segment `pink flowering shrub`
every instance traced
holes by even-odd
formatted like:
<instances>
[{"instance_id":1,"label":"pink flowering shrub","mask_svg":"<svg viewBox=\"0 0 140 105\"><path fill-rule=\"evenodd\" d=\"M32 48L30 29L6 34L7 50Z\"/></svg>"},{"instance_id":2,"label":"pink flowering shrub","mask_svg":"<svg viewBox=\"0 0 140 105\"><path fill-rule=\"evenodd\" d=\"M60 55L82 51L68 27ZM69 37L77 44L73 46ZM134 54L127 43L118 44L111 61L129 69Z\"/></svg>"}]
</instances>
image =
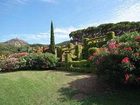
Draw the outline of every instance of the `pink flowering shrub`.
<instances>
[{"instance_id":1,"label":"pink flowering shrub","mask_svg":"<svg viewBox=\"0 0 140 105\"><path fill-rule=\"evenodd\" d=\"M6 71L21 70L37 70L46 69L53 68L55 67L58 60L56 56L55 58L55 55L50 53L31 53L29 54L25 52L21 53L19 53L13 54L8 57L0 62L0 70L2 71Z\"/></svg>"},{"instance_id":2,"label":"pink flowering shrub","mask_svg":"<svg viewBox=\"0 0 140 105\"><path fill-rule=\"evenodd\" d=\"M140 42L137 41L133 42L117 42L113 40L111 41L109 41L104 48L105 50L101 52L100 51L101 48L91 56L89 57L89 61L91 61L95 67L96 69L97 74L105 80L112 83L132 84L140 84Z\"/></svg>"},{"instance_id":3,"label":"pink flowering shrub","mask_svg":"<svg viewBox=\"0 0 140 105\"><path fill-rule=\"evenodd\" d=\"M1 61L0 66L1 70L4 71L12 71L18 69L19 67L18 62L19 64L19 59L17 58L8 58L6 59Z\"/></svg>"},{"instance_id":4,"label":"pink flowering shrub","mask_svg":"<svg viewBox=\"0 0 140 105\"><path fill-rule=\"evenodd\" d=\"M20 58L28 55L28 53L24 52L20 53L17 53L9 55L8 57L3 57L5 58L1 60L0 65L0 70L3 71L11 71L19 69L21 67L21 63L22 63Z\"/></svg>"}]
</instances>

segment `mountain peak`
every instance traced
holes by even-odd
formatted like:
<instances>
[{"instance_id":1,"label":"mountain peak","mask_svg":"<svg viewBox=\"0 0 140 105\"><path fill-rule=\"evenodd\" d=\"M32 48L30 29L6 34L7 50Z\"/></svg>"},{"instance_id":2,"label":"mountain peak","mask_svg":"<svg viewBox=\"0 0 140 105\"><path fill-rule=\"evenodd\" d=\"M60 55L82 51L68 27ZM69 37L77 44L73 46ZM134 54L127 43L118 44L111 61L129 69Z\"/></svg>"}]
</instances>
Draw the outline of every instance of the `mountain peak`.
<instances>
[{"instance_id":1,"label":"mountain peak","mask_svg":"<svg viewBox=\"0 0 140 105\"><path fill-rule=\"evenodd\" d=\"M25 41L18 38L14 38L9 40L3 43L13 45L17 47L18 47L26 45L27 45L29 44Z\"/></svg>"}]
</instances>

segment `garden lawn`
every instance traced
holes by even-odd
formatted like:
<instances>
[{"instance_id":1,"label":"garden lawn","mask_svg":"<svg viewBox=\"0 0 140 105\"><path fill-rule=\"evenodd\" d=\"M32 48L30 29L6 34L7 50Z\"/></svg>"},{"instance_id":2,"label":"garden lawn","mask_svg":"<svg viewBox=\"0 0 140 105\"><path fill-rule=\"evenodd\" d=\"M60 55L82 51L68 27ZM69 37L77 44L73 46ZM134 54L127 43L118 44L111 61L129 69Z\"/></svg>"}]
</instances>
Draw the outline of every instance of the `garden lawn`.
<instances>
[{"instance_id":1,"label":"garden lawn","mask_svg":"<svg viewBox=\"0 0 140 105\"><path fill-rule=\"evenodd\" d=\"M104 94L93 92L91 95L92 87L94 91L94 83L93 81L95 77L91 75L78 73L73 73L63 72L53 71L49 70L51 71L22 71L7 73L1 73L0 76L0 105L140 105L140 90L136 90L128 91L129 90L119 92L109 93L104 93ZM86 90L87 88L87 92L86 94Z\"/></svg>"}]
</instances>

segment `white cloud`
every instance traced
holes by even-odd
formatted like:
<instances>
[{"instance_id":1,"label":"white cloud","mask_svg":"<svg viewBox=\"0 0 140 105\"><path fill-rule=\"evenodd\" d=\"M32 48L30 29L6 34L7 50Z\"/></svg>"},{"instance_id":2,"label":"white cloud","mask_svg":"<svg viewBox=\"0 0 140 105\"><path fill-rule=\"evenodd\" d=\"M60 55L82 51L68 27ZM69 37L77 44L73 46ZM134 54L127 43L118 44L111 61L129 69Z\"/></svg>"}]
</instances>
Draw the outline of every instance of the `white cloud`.
<instances>
[{"instance_id":1,"label":"white cloud","mask_svg":"<svg viewBox=\"0 0 140 105\"><path fill-rule=\"evenodd\" d=\"M114 17L110 20L114 22L125 21L140 21L140 1L138 0L119 0L123 3L121 5L116 8L114 12L113 16Z\"/></svg>"},{"instance_id":2,"label":"white cloud","mask_svg":"<svg viewBox=\"0 0 140 105\"><path fill-rule=\"evenodd\" d=\"M16 38L17 37L26 41L30 43L34 43L49 44L50 42L50 33L48 30L48 32L33 34L20 34L16 35L18 34L15 34L11 35L11 38ZM55 38L55 42L58 43L68 40L70 40L69 35L70 32L78 29L79 28L69 27L67 28L58 28L54 29ZM17 36L19 35L20 35L21 36Z\"/></svg>"},{"instance_id":3,"label":"white cloud","mask_svg":"<svg viewBox=\"0 0 140 105\"><path fill-rule=\"evenodd\" d=\"M81 25L83 26L80 26L85 28L86 27L93 26L97 26L101 24L108 23L115 23L123 21L140 21L140 0L118 0L119 3L120 1L120 5L116 6L114 9L113 11L112 9L112 16L107 18L108 19L96 22L91 22L92 24Z\"/></svg>"}]
</instances>

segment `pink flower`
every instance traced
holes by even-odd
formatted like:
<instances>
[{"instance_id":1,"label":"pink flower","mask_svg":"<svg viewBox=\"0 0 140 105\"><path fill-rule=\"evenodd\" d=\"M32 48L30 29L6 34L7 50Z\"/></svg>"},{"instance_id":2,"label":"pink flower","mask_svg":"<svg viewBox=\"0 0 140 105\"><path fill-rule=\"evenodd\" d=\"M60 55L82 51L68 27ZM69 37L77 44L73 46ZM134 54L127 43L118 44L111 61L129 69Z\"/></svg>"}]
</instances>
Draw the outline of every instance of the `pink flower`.
<instances>
[{"instance_id":1,"label":"pink flower","mask_svg":"<svg viewBox=\"0 0 140 105\"><path fill-rule=\"evenodd\" d=\"M130 47L126 47L128 48L124 48L124 50L128 51L132 51L132 48Z\"/></svg>"},{"instance_id":2,"label":"pink flower","mask_svg":"<svg viewBox=\"0 0 140 105\"><path fill-rule=\"evenodd\" d=\"M128 81L130 77L130 75L126 73L125 76L125 81Z\"/></svg>"},{"instance_id":3,"label":"pink flower","mask_svg":"<svg viewBox=\"0 0 140 105\"><path fill-rule=\"evenodd\" d=\"M92 61L92 60L94 56L89 56L88 60L91 61Z\"/></svg>"},{"instance_id":4,"label":"pink flower","mask_svg":"<svg viewBox=\"0 0 140 105\"><path fill-rule=\"evenodd\" d=\"M135 39L135 40L139 42L140 40L140 36L136 36Z\"/></svg>"},{"instance_id":5,"label":"pink flower","mask_svg":"<svg viewBox=\"0 0 140 105\"><path fill-rule=\"evenodd\" d=\"M124 63L129 63L130 61L131 60L127 57L123 58L121 62Z\"/></svg>"},{"instance_id":6,"label":"pink flower","mask_svg":"<svg viewBox=\"0 0 140 105\"><path fill-rule=\"evenodd\" d=\"M116 42L115 41L111 41L108 45L109 49L115 49L116 47Z\"/></svg>"}]
</instances>

